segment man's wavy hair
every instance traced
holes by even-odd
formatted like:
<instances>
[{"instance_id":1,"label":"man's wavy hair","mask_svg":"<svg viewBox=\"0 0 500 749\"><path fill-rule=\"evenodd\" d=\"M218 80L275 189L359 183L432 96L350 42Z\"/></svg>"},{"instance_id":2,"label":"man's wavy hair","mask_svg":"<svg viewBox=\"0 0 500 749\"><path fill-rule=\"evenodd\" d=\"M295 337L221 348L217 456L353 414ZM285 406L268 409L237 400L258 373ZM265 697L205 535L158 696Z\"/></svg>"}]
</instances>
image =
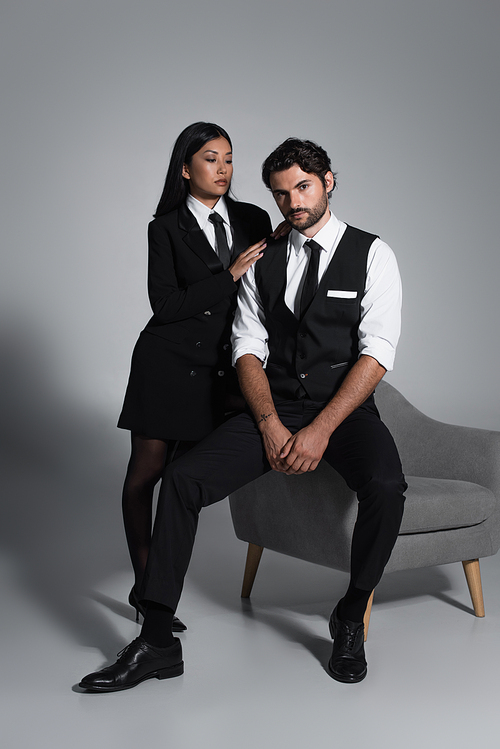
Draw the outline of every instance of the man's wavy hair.
<instances>
[{"instance_id":1,"label":"man's wavy hair","mask_svg":"<svg viewBox=\"0 0 500 749\"><path fill-rule=\"evenodd\" d=\"M271 190L270 181L270 175L274 172L283 171L296 164L306 173L315 174L326 187L325 176L328 171L332 171L330 158L324 149L312 141L289 137L265 159L262 168L262 178L267 188ZM336 188L336 173L332 172L334 177L334 186L332 190Z\"/></svg>"}]
</instances>

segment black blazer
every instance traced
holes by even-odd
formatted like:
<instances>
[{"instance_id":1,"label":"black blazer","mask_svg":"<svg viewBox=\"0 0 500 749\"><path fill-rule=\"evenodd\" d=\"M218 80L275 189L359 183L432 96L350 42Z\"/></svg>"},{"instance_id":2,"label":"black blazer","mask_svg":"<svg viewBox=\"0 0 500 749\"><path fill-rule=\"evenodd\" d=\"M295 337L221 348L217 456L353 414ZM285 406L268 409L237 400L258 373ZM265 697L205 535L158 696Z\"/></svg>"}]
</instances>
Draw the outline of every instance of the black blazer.
<instances>
[{"instance_id":1,"label":"black blazer","mask_svg":"<svg viewBox=\"0 0 500 749\"><path fill-rule=\"evenodd\" d=\"M162 338L169 366L163 366L162 376L169 399L169 433L199 435L176 437L183 439L198 439L200 433L206 434L221 421L224 410L224 397L228 381L235 377L230 361L231 352L230 335L238 285L234 282L230 270L224 270L217 256L191 212L183 204L180 208L153 220L149 226L149 253L148 290L153 313L143 332ZM225 197L234 238L233 259L246 248L269 234L272 229L268 213L253 205L234 201Z\"/></svg>"}]
</instances>

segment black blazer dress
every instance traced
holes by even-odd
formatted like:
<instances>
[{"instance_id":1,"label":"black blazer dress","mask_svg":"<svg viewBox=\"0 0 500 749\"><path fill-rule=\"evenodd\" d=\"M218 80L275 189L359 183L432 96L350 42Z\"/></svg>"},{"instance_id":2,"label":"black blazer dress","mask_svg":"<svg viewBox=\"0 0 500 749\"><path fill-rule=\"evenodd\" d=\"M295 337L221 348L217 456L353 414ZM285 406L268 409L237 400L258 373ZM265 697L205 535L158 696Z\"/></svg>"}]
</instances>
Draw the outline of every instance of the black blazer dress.
<instances>
[{"instance_id":1,"label":"black blazer dress","mask_svg":"<svg viewBox=\"0 0 500 749\"><path fill-rule=\"evenodd\" d=\"M225 270L192 213L183 205L178 209L153 220L149 225L148 237L149 243L148 289L153 315L142 332L133 351L130 375L118 426L151 438L195 441L201 439L223 421L226 394L238 392L235 373L231 365L230 335L238 288L229 270ZM268 213L253 205L234 201L225 196L226 203L234 238L232 258L270 233L271 225Z\"/></svg>"}]
</instances>

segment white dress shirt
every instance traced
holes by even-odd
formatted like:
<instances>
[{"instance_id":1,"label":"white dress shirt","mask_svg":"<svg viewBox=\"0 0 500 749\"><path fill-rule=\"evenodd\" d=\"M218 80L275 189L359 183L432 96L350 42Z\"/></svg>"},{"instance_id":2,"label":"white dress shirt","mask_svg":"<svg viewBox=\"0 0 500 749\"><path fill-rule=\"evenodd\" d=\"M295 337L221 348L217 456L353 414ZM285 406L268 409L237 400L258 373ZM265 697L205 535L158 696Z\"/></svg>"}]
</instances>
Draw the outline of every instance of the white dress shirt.
<instances>
[{"instance_id":1,"label":"white dress shirt","mask_svg":"<svg viewBox=\"0 0 500 749\"><path fill-rule=\"evenodd\" d=\"M215 212L219 214L223 220L227 238L229 250L232 251L233 243L232 233L227 206L223 197L220 197L213 209L211 209L199 201L189 193L186 199L186 206L194 216L198 224L204 233L214 251L218 254L215 235L215 227L209 219L210 214Z\"/></svg>"},{"instance_id":2,"label":"white dress shirt","mask_svg":"<svg viewBox=\"0 0 500 749\"><path fill-rule=\"evenodd\" d=\"M368 355L374 358L389 372L393 367L396 347L400 333L401 303L401 282L396 259L390 247L379 239L375 239L368 252L365 289L361 302L361 317L358 334L359 342L359 354ZM253 354L266 365L269 350L267 344L268 335L265 325L265 317L255 278L255 263L242 278L238 294L238 304L233 325L232 341L233 349L233 365L243 354ZM289 309L297 316L310 250L303 245L309 239L293 228L288 237L287 256L287 272L285 302ZM318 277L319 283L338 246L347 226L331 214L329 221L313 238L321 247ZM330 296L335 296L335 290L328 290Z\"/></svg>"}]
</instances>

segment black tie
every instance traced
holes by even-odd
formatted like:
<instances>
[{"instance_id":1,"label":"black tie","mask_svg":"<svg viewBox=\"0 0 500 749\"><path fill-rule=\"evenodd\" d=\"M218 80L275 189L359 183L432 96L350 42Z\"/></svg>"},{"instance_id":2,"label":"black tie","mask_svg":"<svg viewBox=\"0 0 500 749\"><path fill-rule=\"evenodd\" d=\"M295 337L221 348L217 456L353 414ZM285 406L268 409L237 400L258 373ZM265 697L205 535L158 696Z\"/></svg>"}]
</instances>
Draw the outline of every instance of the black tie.
<instances>
[{"instance_id":1,"label":"black tie","mask_svg":"<svg viewBox=\"0 0 500 749\"><path fill-rule=\"evenodd\" d=\"M308 264L300 302L300 318L301 320L312 301L316 292L318 285L318 275L320 252L322 248L318 243L311 239L304 243L310 250L310 255Z\"/></svg>"},{"instance_id":2,"label":"black tie","mask_svg":"<svg viewBox=\"0 0 500 749\"><path fill-rule=\"evenodd\" d=\"M209 220L213 223L215 230L216 245L218 256L224 268L227 269L230 264L231 255L228 244L226 232L224 226L224 220L218 213L212 212L209 216Z\"/></svg>"}]
</instances>

